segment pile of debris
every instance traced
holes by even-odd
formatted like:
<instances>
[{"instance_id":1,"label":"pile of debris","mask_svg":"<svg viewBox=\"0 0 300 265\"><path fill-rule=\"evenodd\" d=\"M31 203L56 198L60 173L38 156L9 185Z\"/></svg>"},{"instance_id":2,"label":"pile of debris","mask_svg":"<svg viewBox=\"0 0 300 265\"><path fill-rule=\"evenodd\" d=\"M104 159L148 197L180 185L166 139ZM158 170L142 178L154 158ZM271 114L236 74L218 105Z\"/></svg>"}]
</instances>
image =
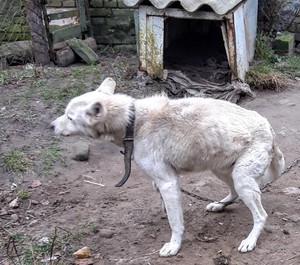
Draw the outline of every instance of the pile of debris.
<instances>
[{"instance_id":1,"label":"pile of debris","mask_svg":"<svg viewBox=\"0 0 300 265\"><path fill-rule=\"evenodd\" d=\"M197 80L198 82L193 81L182 72L181 71L167 70L167 76L165 81L167 92L168 90L168 96L177 98L184 97L209 97L229 101L233 103L237 103L241 96L255 97L255 94L251 90L248 84L237 81L233 81L230 83L214 83L202 78L198 77Z\"/></svg>"},{"instance_id":2,"label":"pile of debris","mask_svg":"<svg viewBox=\"0 0 300 265\"><path fill-rule=\"evenodd\" d=\"M96 64L99 62L99 58L96 52L97 50L97 46L96 42L94 38L88 38L84 40L78 39L71 39L54 45L55 59L55 63L59 66L67 66L81 59L85 62L90 65Z\"/></svg>"}]
</instances>

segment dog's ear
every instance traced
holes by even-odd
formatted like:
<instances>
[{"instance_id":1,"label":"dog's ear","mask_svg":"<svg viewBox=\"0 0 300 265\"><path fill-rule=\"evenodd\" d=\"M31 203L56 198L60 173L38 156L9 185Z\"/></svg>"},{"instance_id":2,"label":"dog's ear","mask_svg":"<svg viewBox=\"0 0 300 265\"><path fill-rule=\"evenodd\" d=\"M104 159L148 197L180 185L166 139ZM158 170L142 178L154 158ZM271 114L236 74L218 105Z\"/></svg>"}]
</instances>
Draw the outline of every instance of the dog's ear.
<instances>
[{"instance_id":1,"label":"dog's ear","mask_svg":"<svg viewBox=\"0 0 300 265\"><path fill-rule=\"evenodd\" d=\"M109 77L105 79L98 88L97 90L98 92L102 92L108 94L114 94L114 91L116 86L116 82L110 77Z\"/></svg>"},{"instance_id":2,"label":"dog's ear","mask_svg":"<svg viewBox=\"0 0 300 265\"><path fill-rule=\"evenodd\" d=\"M99 102L96 102L92 104L88 107L87 113L92 116L94 117L98 117L102 115L104 113L104 109L103 105Z\"/></svg>"}]
</instances>

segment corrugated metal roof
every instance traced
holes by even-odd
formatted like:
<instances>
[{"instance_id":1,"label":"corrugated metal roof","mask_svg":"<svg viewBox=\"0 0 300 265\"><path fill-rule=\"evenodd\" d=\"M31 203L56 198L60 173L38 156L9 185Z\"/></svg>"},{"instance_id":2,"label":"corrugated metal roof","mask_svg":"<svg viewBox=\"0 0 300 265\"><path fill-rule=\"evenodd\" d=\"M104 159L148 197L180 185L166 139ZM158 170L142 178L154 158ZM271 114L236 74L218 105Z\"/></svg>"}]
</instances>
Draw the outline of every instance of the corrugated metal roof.
<instances>
[{"instance_id":1,"label":"corrugated metal roof","mask_svg":"<svg viewBox=\"0 0 300 265\"><path fill-rule=\"evenodd\" d=\"M179 1L173 0L150 0L150 1L156 8L161 9L165 8L169 6L173 3L176 2L180 2L182 6L185 10L189 12L193 12L202 7L200 6L206 5L210 6L214 11L216 13L220 15L222 15L226 14L230 11L240 3L244 1L245 0L177 0ZM130 7L137 6L135 5L143 4L143 2L147 2L144 0L123 0L124 4Z\"/></svg>"}]
</instances>

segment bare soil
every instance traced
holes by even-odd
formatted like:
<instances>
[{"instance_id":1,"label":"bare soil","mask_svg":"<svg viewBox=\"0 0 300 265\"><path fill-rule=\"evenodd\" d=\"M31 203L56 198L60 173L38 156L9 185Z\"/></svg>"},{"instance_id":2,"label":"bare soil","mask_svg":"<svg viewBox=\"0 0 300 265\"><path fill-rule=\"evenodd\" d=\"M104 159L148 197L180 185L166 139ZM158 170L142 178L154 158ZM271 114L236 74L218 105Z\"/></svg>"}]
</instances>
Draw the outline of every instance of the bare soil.
<instances>
[{"instance_id":1,"label":"bare soil","mask_svg":"<svg viewBox=\"0 0 300 265\"><path fill-rule=\"evenodd\" d=\"M294 166L277 181L269 186L262 195L264 207L269 215L267 229L262 232L255 251L244 254L239 254L237 248L252 228L252 218L249 211L242 202L231 205L223 213L207 213L204 208L208 202L182 194L186 229L182 249L176 257L160 258L157 252L170 237L170 229L167 220L161 210L161 203L148 178L134 165L128 182L121 189L114 186L124 174L123 157L120 153L120 149L112 144L80 137L55 138L49 126L50 122L61 114L69 96L54 98L57 92L61 94L66 92L66 87L75 87L68 92L93 90L107 76L115 77L119 86L118 91L141 97L161 90L164 85L154 81L146 83L144 79L135 75L136 57L130 54L101 54L101 63L95 67L80 65L64 68L49 67L32 71L20 67L11 69L20 74L16 77L10 76L0 87L0 153L1 157L0 182L0 264L51 264L41 262L42 259L55 254L60 257L60 261L51 263L68 265L76 263L71 253L86 245L91 249L93 264L111 265L118 264L142 265L159 264L201 265L280 264L295 265L300 263L300 195L290 195L283 193L283 188L300 186L300 163ZM294 80L294 86L278 93L271 91L256 91L257 96L254 100L244 99L240 105L258 112L268 118L278 135L277 141L286 158L287 166L300 156L300 83ZM218 200L227 195L226 187L210 173L206 173L180 177L181 188L206 198ZM3 156L16 148L25 153L31 164L30 168L24 173L7 172L4 166ZM78 162L71 159L71 146L79 140L90 144L90 158L88 162ZM40 153L49 151L54 147L60 151L53 164L47 163ZM49 239L48 249L44 255L34 247L45 237ZM20 194L20 190L26 190L31 195L27 198L19 198L18 207L14 208L8 206ZM88 180L106 185L103 187L84 182ZM36 187L31 183L36 179L42 183Z\"/></svg>"}]
</instances>

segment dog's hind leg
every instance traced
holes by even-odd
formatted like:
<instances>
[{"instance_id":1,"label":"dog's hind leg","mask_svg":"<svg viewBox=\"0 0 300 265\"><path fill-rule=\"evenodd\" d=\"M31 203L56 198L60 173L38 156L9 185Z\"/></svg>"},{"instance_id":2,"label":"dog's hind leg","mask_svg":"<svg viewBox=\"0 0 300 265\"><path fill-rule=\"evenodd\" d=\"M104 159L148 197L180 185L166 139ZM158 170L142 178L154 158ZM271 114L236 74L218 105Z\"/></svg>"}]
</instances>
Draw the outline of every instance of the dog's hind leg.
<instances>
[{"instance_id":1,"label":"dog's hind leg","mask_svg":"<svg viewBox=\"0 0 300 265\"><path fill-rule=\"evenodd\" d=\"M226 171L228 172L214 171L213 172L214 174L228 186L229 192L228 196L221 200L216 202L213 202L207 205L206 210L208 211L215 212L219 212L224 210L226 206L227 206L233 202L238 196L235 190L234 185L231 174L232 173L231 170Z\"/></svg>"},{"instance_id":2,"label":"dog's hind leg","mask_svg":"<svg viewBox=\"0 0 300 265\"><path fill-rule=\"evenodd\" d=\"M262 205L261 200L261 192L257 180L263 176L270 162L270 157L269 152L265 149L259 146L255 146L251 153L251 151L245 154L237 160L232 173L235 189L239 197L245 204L248 207L252 214L254 224L252 229L250 233L246 239L242 241L238 249L241 252L247 252L252 251L255 247L259 236L264 227L266 221L268 216Z\"/></svg>"}]
</instances>

